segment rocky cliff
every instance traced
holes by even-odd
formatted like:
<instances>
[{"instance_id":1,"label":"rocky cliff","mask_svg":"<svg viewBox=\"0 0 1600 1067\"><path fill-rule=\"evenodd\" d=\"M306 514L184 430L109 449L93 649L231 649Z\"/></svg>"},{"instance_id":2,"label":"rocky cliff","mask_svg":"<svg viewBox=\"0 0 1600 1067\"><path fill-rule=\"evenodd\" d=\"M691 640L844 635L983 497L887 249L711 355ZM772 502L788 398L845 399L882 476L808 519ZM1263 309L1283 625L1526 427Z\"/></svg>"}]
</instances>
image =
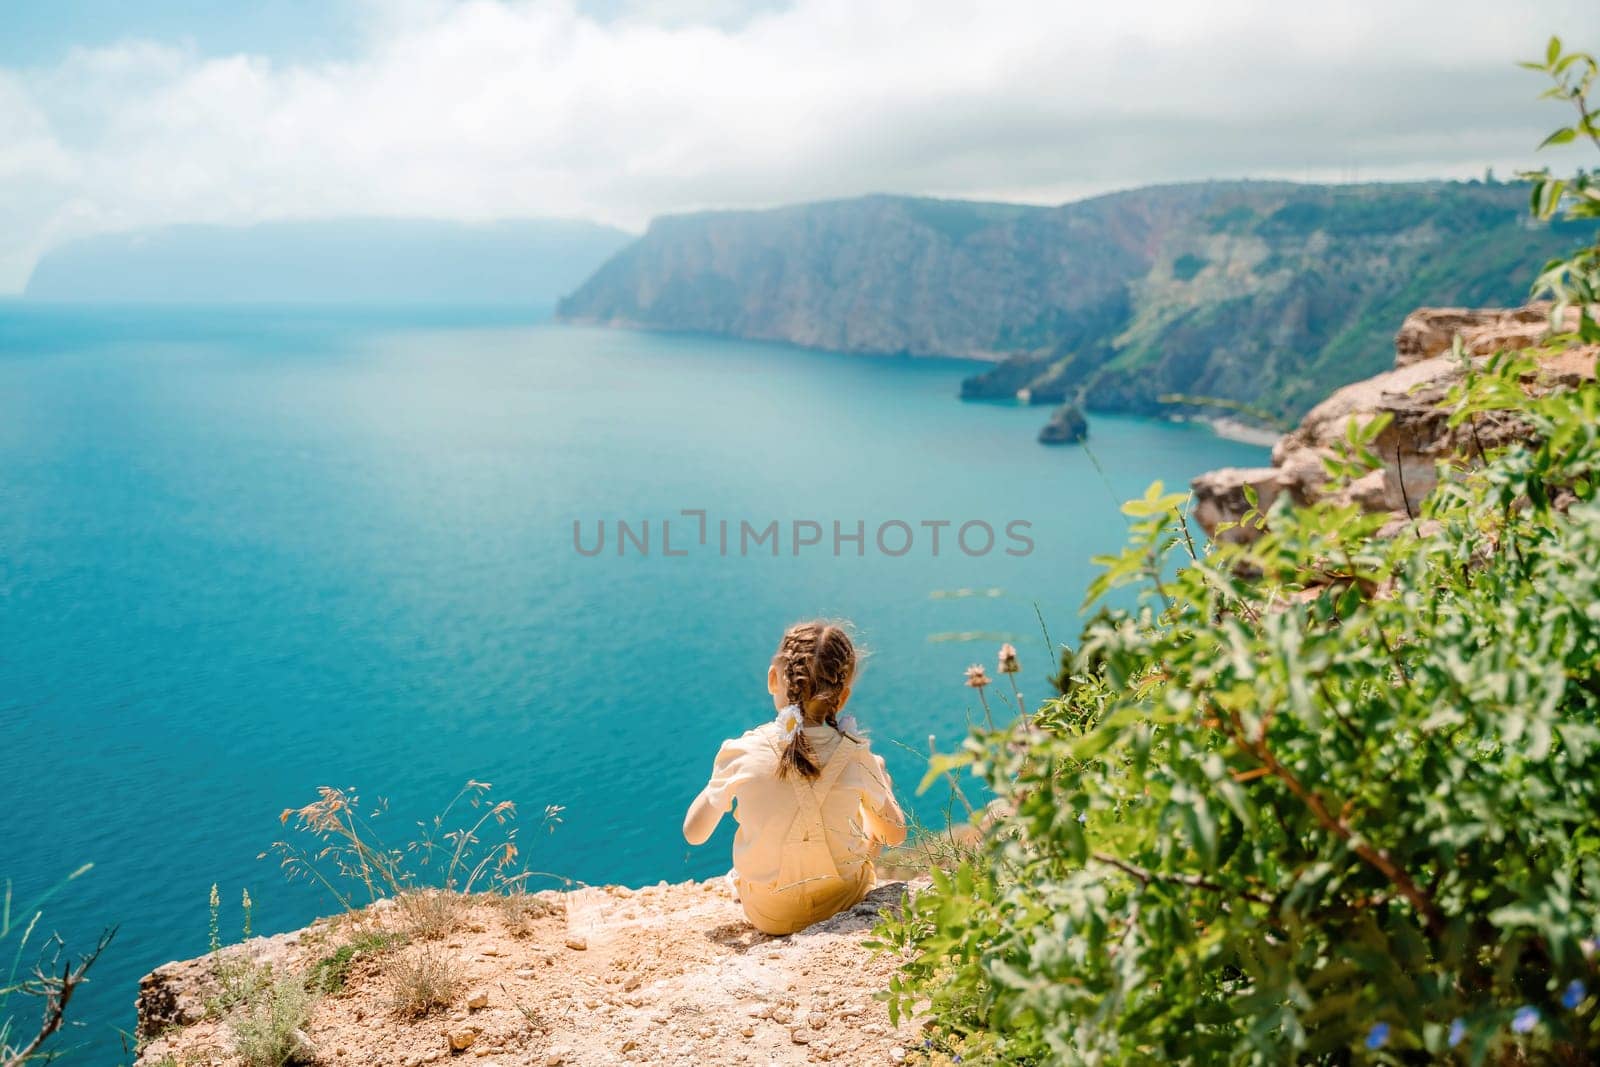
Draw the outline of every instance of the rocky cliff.
<instances>
[{"instance_id":1,"label":"rocky cliff","mask_svg":"<svg viewBox=\"0 0 1600 1067\"><path fill-rule=\"evenodd\" d=\"M660 219L559 305L568 321L711 333L849 351L977 358L997 365L967 381L962 395L1056 404L1077 398L1093 410L1175 413L1169 395L1219 397L1296 418L1334 387L1377 371L1394 322L1418 305L1507 303L1519 300L1539 264L1577 241L1577 231L1527 225L1522 187L1479 183L1334 186L1233 182L1154 187L1048 208L880 196L763 211L721 212Z\"/></svg>"},{"instance_id":2,"label":"rocky cliff","mask_svg":"<svg viewBox=\"0 0 1600 1067\"><path fill-rule=\"evenodd\" d=\"M1251 486L1264 512L1282 495L1302 504L1325 495L1328 478L1323 463L1344 440L1351 420L1363 426L1382 414L1390 417L1388 425L1371 446L1384 465L1340 492L1368 512L1388 512L1398 521L1415 516L1418 503L1437 483L1437 466L1443 459L1471 463L1479 452L1522 436L1525 428L1504 416L1484 416L1469 427L1451 427L1441 405L1451 387L1461 380L1466 368L1453 349L1458 336L1464 356L1480 364L1497 352L1518 350L1539 344L1551 333L1551 308L1544 304L1508 309L1422 308L1406 317L1395 339L1392 368L1338 389L1309 411L1297 427L1274 445L1271 467L1228 468L1203 474L1192 483L1195 517L1210 536L1222 525L1238 523L1249 508L1244 491ZM1600 345L1579 345L1542 360L1537 378L1526 384L1531 390L1594 380ZM1256 529L1234 525L1221 536L1236 541L1257 537ZM1576 329L1577 309L1569 309L1562 331Z\"/></svg>"},{"instance_id":3,"label":"rocky cliff","mask_svg":"<svg viewBox=\"0 0 1600 1067\"><path fill-rule=\"evenodd\" d=\"M294 1062L355 1067L408 1067L460 1058L483 1067L537 1065L880 1063L918 1062L919 1039L910 1024L892 1025L874 994L886 988L898 960L862 946L882 909L895 909L912 884L885 883L858 906L796 935L773 938L751 928L721 879L631 890L614 886L514 897L442 895L424 900L425 926L392 900L291 933L247 942L210 957L168 964L143 979L138 996L140 1067L244 1064L240 1038L258 1021L287 1031ZM321 990L302 1019L268 1002L268 982L287 981Z\"/></svg>"}]
</instances>

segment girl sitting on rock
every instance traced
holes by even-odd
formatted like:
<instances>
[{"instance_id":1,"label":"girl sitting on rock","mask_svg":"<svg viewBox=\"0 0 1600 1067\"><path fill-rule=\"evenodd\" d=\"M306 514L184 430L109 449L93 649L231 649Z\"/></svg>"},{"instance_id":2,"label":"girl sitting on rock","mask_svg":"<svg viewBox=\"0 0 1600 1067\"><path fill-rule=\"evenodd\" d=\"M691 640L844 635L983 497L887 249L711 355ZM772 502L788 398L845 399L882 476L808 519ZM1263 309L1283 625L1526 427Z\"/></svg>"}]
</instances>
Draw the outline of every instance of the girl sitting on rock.
<instances>
[{"instance_id":1,"label":"girl sitting on rock","mask_svg":"<svg viewBox=\"0 0 1600 1067\"><path fill-rule=\"evenodd\" d=\"M786 935L827 918L860 901L876 885L873 858L882 844L897 845L906 838L905 822L882 758L873 754L851 717L838 717L850 698L858 657L848 633L839 625L811 620L788 628L768 671L768 688L778 712L776 719L722 744L709 782L692 804L684 821L684 836L693 845L705 843L730 807L737 822L731 877L748 920L765 934Z\"/></svg>"}]
</instances>

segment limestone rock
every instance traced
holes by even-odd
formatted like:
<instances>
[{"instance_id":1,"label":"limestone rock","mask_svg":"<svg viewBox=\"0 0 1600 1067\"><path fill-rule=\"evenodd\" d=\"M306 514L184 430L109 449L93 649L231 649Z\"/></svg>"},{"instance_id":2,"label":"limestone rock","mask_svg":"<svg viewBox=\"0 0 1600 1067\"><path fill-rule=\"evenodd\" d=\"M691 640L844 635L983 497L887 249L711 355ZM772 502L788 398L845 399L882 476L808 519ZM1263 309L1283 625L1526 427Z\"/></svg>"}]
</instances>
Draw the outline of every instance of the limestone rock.
<instances>
[{"instance_id":1,"label":"limestone rock","mask_svg":"<svg viewBox=\"0 0 1600 1067\"><path fill-rule=\"evenodd\" d=\"M1194 517L1211 536L1232 541L1246 541L1254 536L1254 530L1236 527L1219 532L1219 527L1226 523L1238 523L1251 508L1245 493L1246 486L1256 493L1258 507L1264 514L1285 486L1277 467L1260 468L1224 468L1203 474L1191 483L1194 499Z\"/></svg>"},{"instance_id":2,"label":"limestone rock","mask_svg":"<svg viewBox=\"0 0 1600 1067\"><path fill-rule=\"evenodd\" d=\"M297 1029L292 1032L291 1038L295 1051L295 1060L306 1063L319 1063L321 1059L317 1046L303 1029Z\"/></svg>"},{"instance_id":3,"label":"limestone rock","mask_svg":"<svg viewBox=\"0 0 1600 1067\"><path fill-rule=\"evenodd\" d=\"M1526 426L1506 415L1482 415L1470 425L1451 427L1443 404L1451 388L1462 380L1465 368L1453 354L1453 337L1461 335L1465 353L1480 364L1497 351L1535 346L1548 334L1549 305L1532 305L1524 308L1468 311L1460 309L1421 309L1408 316L1398 336L1395 368L1339 389L1313 408L1294 431L1284 435L1273 449L1271 468L1230 468L1207 473L1192 481L1195 518L1208 534L1243 543L1259 535L1256 526L1233 526L1218 534L1219 526L1238 523L1248 510L1244 487L1253 487L1263 513L1284 493L1301 505L1326 495L1327 476L1323 461L1335 455L1352 420L1360 427L1385 414L1391 421L1371 445L1384 466L1343 489L1343 498L1370 512L1389 512L1401 518L1414 517L1422 499L1437 484L1437 463L1448 458L1470 465L1482 449L1500 446L1525 435ZM1574 346L1546 359L1525 387L1534 392L1594 380L1599 345Z\"/></svg>"},{"instance_id":4,"label":"limestone rock","mask_svg":"<svg viewBox=\"0 0 1600 1067\"><path fill-rule=\"evenodd\" d=\"M204 971L186 966L194 960L181 963L170 963L144 976L140 982L136 1003L140 1037L146 1037L158 1034L170 1028L186 1026L199 1021L205 1014L205 1005L199 991L210 978Z\"/></svg>"},{"instance_id":5,"label":"limestone rock","mask_svg":"<svg viewBox=\"0 0 1600 1067\"><path fill-rule=\"evenodd\" d=\"M301 931L259 938L223 948L217 955L168 963L145 975L140 981L136 1002L137 1034L142 1039L149 1039L171 1028L191 1025L205 1018L207 1001L218 995L217 969L220 963L242 961L258 967L281 963L300 941Z\"/></svg>"},{"instance_id":6,"label":"limestone rock","mask_svg":"<svg viewBox=\"0 0 1600 1067\"><path fill-rule=\"evenodd\" d=\"M1454 338L1459 335L1467 354L1485 357L1499 351L1526 348L1542 342L1549 333L1551 304L1536 303L1511 309L1422 308L1412 312L1403 322L1395 340L1397 369L1452 352ZM1577 308L1569 308L1561 325L1563 330L1574 329L1577 319Z\"/></svg>"},{"instance_id":7,"label":"limestone rock","mask_svg":"<svg viewBox=\"0 0 1600 1067\"><path fill-rule=\"evenodd\" d=\"M343 988L318 1000L306 1034L297 1038L297 1057L307 1062L408 1067L447 1063L560 1064L676 1063L723 1067L802 1062L884 1063L891 1047L919 1040L913 1022L890 1025L886 1007L871 998L890 981L898 964L865 948L880 912L893 913L916 886L891 881L876 888L863 902L789 939L770 941L755 931L717 879L616 894L595 886L566 893L525 927L515 950L491 956L484 950L503 944L510 922L493 897L464 898L456 959L467 983L448 1009L414 1017L394 1012L398 964L414 956L403 947L352 969ZM141 1067L172 1063L220 1063L231 1039L230 1020L202 1016L207 998L215 995L215 960L205 958L168 965L145 980L141 1002ZM223 951L271 962L275 975L307 974L316 963L392 916L373 908L314 930L312 936L263 939ZM564 951L562 946L581 929L586 951Z\"/></svg>"}]
</instances>

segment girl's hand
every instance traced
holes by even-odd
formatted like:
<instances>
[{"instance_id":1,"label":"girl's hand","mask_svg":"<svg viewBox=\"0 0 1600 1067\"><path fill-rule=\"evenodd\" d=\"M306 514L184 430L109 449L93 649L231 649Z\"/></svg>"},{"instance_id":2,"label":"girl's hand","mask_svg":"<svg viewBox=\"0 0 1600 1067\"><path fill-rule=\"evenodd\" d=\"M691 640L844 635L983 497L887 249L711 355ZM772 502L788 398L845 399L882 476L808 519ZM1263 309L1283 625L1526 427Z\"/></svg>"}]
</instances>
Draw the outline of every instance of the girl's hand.
<instances>
[{"instance_id":1,"label":"girl's hand","mask_svg":"<svg viewBox=\"0 0 1600 1067\"><path fill-rule=\"evenodd\" d=\"M874 812L863 805L861 809L863 826L868 832L869 840L880 846L895 846L903 843L906 837L906 828L903 814L891 798L889 809L882 813Z\"/></svg>"}]
</instances>

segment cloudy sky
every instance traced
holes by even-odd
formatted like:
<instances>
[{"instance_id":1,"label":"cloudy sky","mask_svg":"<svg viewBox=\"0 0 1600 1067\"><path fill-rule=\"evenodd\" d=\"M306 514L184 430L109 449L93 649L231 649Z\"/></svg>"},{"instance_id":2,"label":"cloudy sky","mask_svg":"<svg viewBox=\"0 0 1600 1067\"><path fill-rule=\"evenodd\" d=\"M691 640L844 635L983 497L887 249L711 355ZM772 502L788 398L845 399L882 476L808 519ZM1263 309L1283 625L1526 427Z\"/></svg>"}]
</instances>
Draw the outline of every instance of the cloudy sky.
<instances>
[{"instance_id":1,"label":"cloudy sky","mask_svg":"<svg viewBox=\"0 0 1600 1067\"><path fill-rule=\"evenodd\" d=\"M1488 165L1505 175L1534 161L1532 149L1561 114L1532 100L1543 85L1512 61L1538 54L1551 31L1600 50L1600 5L1593 0L1354 0L1310 5L1271 0L791 0L287 0L249 5L190 0L5 0L0 6L0 294L20 289L40 252L78 235L180 221L232 222L355 215L427 216L479 220L518 216L586 217L639 229L655 214L707 207L752 206L880 191L1051 202L1157 181L1246 176L1333 180L1479 176Z\"/></svg>"}]
</instances>

